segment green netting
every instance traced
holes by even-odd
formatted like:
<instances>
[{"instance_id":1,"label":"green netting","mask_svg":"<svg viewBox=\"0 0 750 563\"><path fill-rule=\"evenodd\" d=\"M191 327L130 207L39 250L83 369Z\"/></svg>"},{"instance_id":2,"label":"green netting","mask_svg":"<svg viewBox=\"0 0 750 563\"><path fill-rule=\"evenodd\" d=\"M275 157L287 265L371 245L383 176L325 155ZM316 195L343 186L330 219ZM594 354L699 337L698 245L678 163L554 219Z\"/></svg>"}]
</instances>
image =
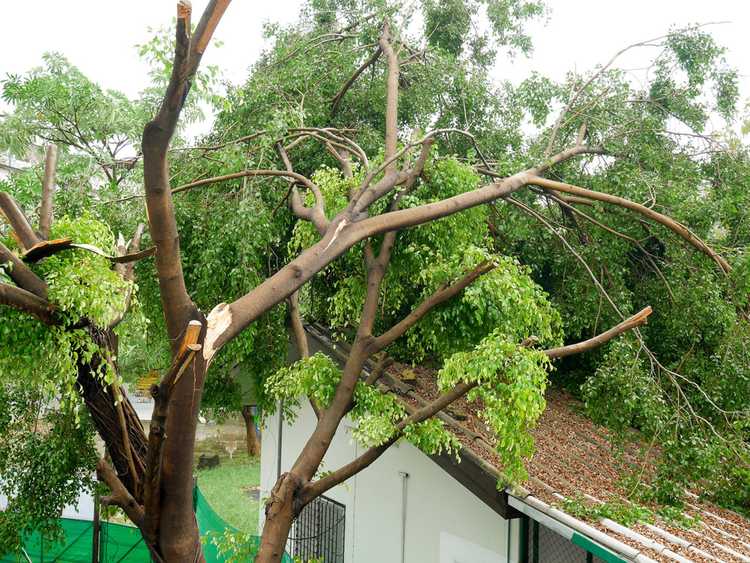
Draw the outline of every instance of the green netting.
<instances>
[{"instance_id":1,"label":"green netting","mask_svg":"<svg viewBox=\"0 0 750 563\"><path fill-rule=\"evenodd\" d=\"M204 544L204 553L207 563L214 561L221 562L225 560L218 553L216 548L210 540L213 534L222 534L226 529L235 532L238 530L223 520L213 509L207 501L198 487L194 488L194 506L201 536L205 539ZM250 536L250 552L254 555L260 547L260 536ZM282 563L293 563L293 559L285 553L282 559Z\"/></svg>"},{"instance_id":2,"label":"green netting","mask_svg":"<svg viewBox=\"0 0 750 563\"><path fill-rule=\"evenodd\" d=\"M0 557L0 563L23 562L41 563L46 562L75 563L90 562L92 555L93 525L91 521L62 518L60 522L63 532L63 540L59 542L51 542L42 538L41 534L34 532L24 538L24 547L21 552ZM100 525L100 562L105 563L142 563L150 561L149 553L137 528L103 521ZM194 490L194 503L199 530L204 540L204 555L207 563L222 563L226 560L219 555L216 548L210 540L213 535L222 534L227 530L237 531L217 514L206 500L197 486ZM260 543L258 536L251 536L251 553L256 553ZM292 563L292 558L284 554L283 563Z\"/></svg>"},{"instance_id":3,"label":"green netting","mask_svg":"<svg viewBox=\"0 0 750 563\"><path fill-rule=\"evenodd\" d=\"M16 554L6 554L0 561L5 562L45 562L78 563L92 560L93 525L91 521L68 519L61 519L60 523L62 527L64 539L60 542L52 542L43 539L36 531L25 538L23 551ZM104 563L142 563L150 560L149 553L142 540L140 532L134 527L113 523L101 522L100 547L100 560Z\"/></svg>"}]
</instances>

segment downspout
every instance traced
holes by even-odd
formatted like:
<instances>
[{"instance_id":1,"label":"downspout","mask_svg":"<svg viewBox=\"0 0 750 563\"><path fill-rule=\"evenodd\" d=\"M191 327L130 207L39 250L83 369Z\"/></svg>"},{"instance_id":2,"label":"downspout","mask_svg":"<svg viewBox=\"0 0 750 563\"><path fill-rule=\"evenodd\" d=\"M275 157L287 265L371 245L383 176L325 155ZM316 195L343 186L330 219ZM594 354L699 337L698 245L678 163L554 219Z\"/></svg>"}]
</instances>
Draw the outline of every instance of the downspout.
<instances>
[{"instance_id":1,"label":"downspout","mask_svg":"<svg viewBox=\"0 0 750 563\"><path fill-rule=\"evenodd\" d=\"M399 472L402 482L402 515L401 538L401 563L405 563L406 530L407 506L408 481L409 475L407 472Z\"/></svg>"},{"instance_id":2,"label":"downspout","mask_svg":"<svg viewBox=\"0 0 750 563\"><path fill-rule=\"evenodd\" d=\"M507 530L506 537L506 563L511 563L511 545L512 533L511 533L513 525L513 520L507 520L508 524L506 530Z\"/></svg>"},{"instance_id":3,"label":"downspout","mask_svg":"<svg viewBox=\"0 0 750 563\"><path fill-rule=\"evenodd\" d=\"M279 400L278 411L278 415L279 420L278 427L277 450L277 475L276 482L280 478L281 472L282 453L283 437L283 402Z\"/></svg>"}]
</instances>

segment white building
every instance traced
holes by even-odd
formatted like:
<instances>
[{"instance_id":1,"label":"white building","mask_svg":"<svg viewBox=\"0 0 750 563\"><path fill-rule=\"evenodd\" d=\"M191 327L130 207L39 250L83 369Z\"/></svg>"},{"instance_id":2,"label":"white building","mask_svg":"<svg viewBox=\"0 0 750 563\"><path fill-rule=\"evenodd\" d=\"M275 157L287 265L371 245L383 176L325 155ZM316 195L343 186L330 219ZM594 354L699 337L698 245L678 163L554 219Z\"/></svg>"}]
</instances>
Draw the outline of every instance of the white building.
<instances>
[{"instance_id":1,"label":"white building","mask_svg":"<svg viewBox=\"0 0 750 563\"><path fill-rule=\"evenodd\" d=\"M465 425L448 416L464 446L459 464L450 456L428 456L405 441L398 442L371 466L304 508L292 527L287 552L305 559L322 556L325 563L536 563L540 562L573 563L635 561L750 561L750 522L734 513L694 499L686 512L700 514L702 522L697 529L682 530L659 521L627 527L607 519L588 524L554 507L561 499L583 495L593 503L617 493L613 477L618 465L606 443L606 432L572 410L572 399L558 392L548 396L548 408L535 433L537 452L529 467L530 481L512 492L496 490L498 473L483 437L469 430L470 412ZM279 474L289 470L315 425L316 417L307 404L292 425L279 420L278 414L269 417L263 430L261 466L261 498L267 498ZM323 471L333 470L357 457L363 450L351 436L351 422L344 421L324 460ZM343 347L331 345L323 331L309 327L311 352L322 350L341 361ZM414 393L392 377L390 385L396 393Z\"/></svg>"},{"instance_id":2,"label":"white building","mask_svg":"<svg viewBox=\"0 0 750 563\"><path fill-rule=\"evenodd\" d=\"M499 517L491 508L480 502L438 465L409 443L401 442L391 448L370 468L328 492L325 496L344 506L343 537L334 538L333 553L339 552L342 544L345 556L334 561L366 563L384 562L499 563L507 560L508 544L511 531L510 522ZM314 427L315 416L309 406L303 410L294 426L285 425L279 435L278 414L271 418L263 431L261 475L261 497L268 496L277 478L278 444L281 438L281 472L288 470ZM337 434L325 459L324 469L337 467L350 461L363 452L349 434L350 426L344 423L344 431ZM340 511L330 510L337 520L342 516Z\"/></svg>"}]
</instances>

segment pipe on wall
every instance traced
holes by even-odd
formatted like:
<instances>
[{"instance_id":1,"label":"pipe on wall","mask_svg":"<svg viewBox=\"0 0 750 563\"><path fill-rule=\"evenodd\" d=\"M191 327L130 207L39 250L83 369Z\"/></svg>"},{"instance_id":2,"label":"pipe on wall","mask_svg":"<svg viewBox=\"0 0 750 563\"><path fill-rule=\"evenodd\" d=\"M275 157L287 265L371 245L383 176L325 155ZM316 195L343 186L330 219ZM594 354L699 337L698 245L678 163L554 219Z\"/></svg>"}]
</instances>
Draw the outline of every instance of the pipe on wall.
<instances>
[{"instance_id":1,"label":"pipe on wall","mask_svg":"<svg viewBox=\"0 0 750 563\"><path fill-rule=\"evenodd\" d=\"M402 483L402 506L401 539L401 563L405 563L406 532L407 504L408 482L409 474L406 472L399 472Z\"/></svg>"},{"instance_id":2,"label":"pipe on wall","mask_svg":"<svg viewBox=\"0 0 750 563\"><path fill-rule=\"evenodd\" d=\"M283 402L279 400L278 411L278 416L279 420L278 427L277 458L277 475L276 480L280 479L281 471L282 456L283 434Z\"/></svg>"}]
</instances>

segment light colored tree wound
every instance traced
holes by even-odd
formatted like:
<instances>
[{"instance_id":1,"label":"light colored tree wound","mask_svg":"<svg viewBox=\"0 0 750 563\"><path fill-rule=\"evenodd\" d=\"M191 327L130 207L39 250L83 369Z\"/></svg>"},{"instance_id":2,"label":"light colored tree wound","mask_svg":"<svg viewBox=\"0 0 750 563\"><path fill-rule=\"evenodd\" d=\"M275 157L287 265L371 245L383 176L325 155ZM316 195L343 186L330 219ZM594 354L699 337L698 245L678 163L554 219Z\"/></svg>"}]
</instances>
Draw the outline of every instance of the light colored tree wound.
<instances>
[{"instance_id":1,"label":"light colored tree wound","mask_svg":"<svg viewBox=\"0 0 750 563\"><path fill-rule=\"evenodd\" d=\"M324 252L328 250L335 241L337 238L342 229L347 225L348 221L344 218L339 225L337 227L331 239L327 245L324 250Z\"/></svg>"},{"instance_id":2,"label":"light colored tree wound","mask_svg":"<svg viewBox=\"0 0 750 563\"><path fill-rule=\"evenodd\" d=\"M232 325L232 312L230 306L225 303L221 303L212 309L207 318L207 330L202 353L204 359L208 364L217 350L214 345L220 337Z\"/></svg>"}]
</instances>

